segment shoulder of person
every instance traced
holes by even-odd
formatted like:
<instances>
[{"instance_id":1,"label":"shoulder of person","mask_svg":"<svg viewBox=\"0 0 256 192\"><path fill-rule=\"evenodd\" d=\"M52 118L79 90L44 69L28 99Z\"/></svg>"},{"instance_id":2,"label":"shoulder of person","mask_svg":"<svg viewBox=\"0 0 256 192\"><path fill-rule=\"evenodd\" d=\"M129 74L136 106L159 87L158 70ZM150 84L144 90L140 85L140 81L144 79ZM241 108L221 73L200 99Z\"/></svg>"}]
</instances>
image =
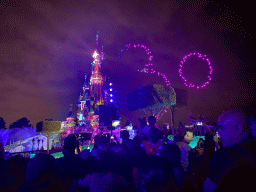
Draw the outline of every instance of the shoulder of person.
<instances>
[{"instance_id":1,"label":"shoulder of person","mask_svg":"<svg viewBox=\"0 0 256 192\"><path fill-rule=\"evenodd\" d=\"M246 149L255 149L256 145L256 141L252 139L250 140L241 142L235 146L240 146Z\"/></svg>"},{"instance_id":2,"label":"shoulder of person","mask_svg":"<svg viewBox=\"0 0 256 192\"><path fill-rule=\"evenodd\" d=\"M156 128L160 130L161 128L159 126L155 125Z\"/></svg>"},{"instance_id":3,"label":"shoulder of person","mask_svg":"<svg viewBox=\"0 0 256 192\"><path fill-rule=\"evenodd\" d=\"M181 141L177 142L176 141L176 145L184 147L186 146L186 143L185 143Z\"/></svg>"},{"instance_id":4,"label":"shoulder of person","mask_svg":"<svg viewBox=\"0 0 256 192\"><path fill-rule=\"evenodd\" d=\"M57 158L56 161L58 163L62 162L64 158L65 157L59 157L61 158Z\"/></svg>"}]
</instances>

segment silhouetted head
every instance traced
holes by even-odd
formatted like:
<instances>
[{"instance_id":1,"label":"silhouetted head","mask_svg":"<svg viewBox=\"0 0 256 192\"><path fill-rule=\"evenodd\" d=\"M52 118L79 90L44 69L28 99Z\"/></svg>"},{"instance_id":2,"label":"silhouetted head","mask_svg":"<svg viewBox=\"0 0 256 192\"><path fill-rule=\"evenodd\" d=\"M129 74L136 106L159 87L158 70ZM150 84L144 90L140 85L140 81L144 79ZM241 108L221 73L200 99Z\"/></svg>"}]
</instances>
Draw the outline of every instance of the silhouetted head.
<instances>
[{"instance_id":1,"label":"silhouetted head","mask_svg":"<svg viewBox=\"0 0 256 192\"><path fill-rule=\"evenodd\" d=\"M193 132L187 131L185 137L184 138L184 142L188 144L190 143L193 137Z\"/></svg>"},{"instance_id":2,"label":"silhouetted head","mask_svg":"<svg viewBox=\"0 0 256 192\"><path fill-rule=\"evenodd\" d=\"M153 155L149 156L147 161L144 166L140 169L139 169L141 182L142 186L145 190L146 191L164 191L162 186L166 186L169 180L174 178L171 178L172 174L172 167L169 161L159 156L158 156ZM170 189L170 187L168 191L172 191Z\"/></svg>"},{"instance_id":3,"label":"silhouetted head","mask_svg":"<svg viewBox=\"0 0 256 192\"><path fill-rule=\"evenodd\" d=\"M184 139L186 134L186 130L182 127L183 128L180 128L177 130L176 139L177 142L182 142Z\"/></svg>"},{"instance_id":4,"label":"silhouetted head","mask_svg":"<svg viewBox=\"0 0 256 192\"><path fill-rule=\"evenodd\" d=\"M106 148L110 143L110 136L108 135L104 135L99 137L98 137L96 141L97 145L98 145L99 149L104 148Z\"/></svg>"},{"instance_id":5,"label":"silhouetted head","mask_svg":"<svg viewBox=\"0 0 256 192\"><path fill-rule=\"evenodd\" d=\"M149 116L148 118L148 122L150 125L154 125L156 122L156 118L153 116Z\"/></svg>"},{"instance_id":6,"label":"silhouetted head","mask_svg":"<svg viewBox=\"0 0 256 192\"><path fill-rule=\"evenodd\" d=\"M77 140L75 135L73 134L71 134L67 136L64 141L64 148L67 152L68 151L72 153L75 153L75 149L77 146Z\"/></svg>"},{"instance_id":7,"label":"silhouetted head","mask_svg":"<svg viewBox=\"0 0 256 192\"><path fill-rule=\"evenodd\" d=\"M208 131L205 135L205 140L213 140L214 138L212 133Z\"/></svg>"},{"instance_id":8,"label":"silhouetted head","mask_svg":"<svg viewBox=\"0 0 256 192\"><path fill-rule=\"evenodd\" d=\"M25 176L25 183L30 186L35 185L40 185L38 184L49 182L50 185L55 185L54 181L55 182L57 181L59 185L60 179L60 174L57 163L54 158L54 157L48 154L40 153L36 155L35 156L35 157L29 161L26 171Z\"/></svg>"},{"instance_id":9,"label":"silhouetted head","mask_svg":"<svg viewBox=\"0 0 256 192\"><path fill-rule=\"evenodd\" d=\"M168 160L169 160L169 161L172 165L173 166L175 167L180 166L181 154L180 148L175 144L173 143L168 143L164 145L163 146L160 151L160 156Z\"/></svg>"},{"instance_id":10,"label":"silhouetted head","mask_svg":"<svg viewBox=\"0 0 256 192\"><path fill-rule=\"evenodd\" d=\"M81 151L80 156L84 159L85 159L91 155L91 153L89 149L85 149Z\"/></svg>"},{"instance_id":11,"label":"silhouetted head","mask_svg":"<svg viewBox=\"0 0 256 192\"><path fill-rule=\"evenodd\" d=\"M125 130L123 130L122 132L121 130L120 137L124 140L128 140L130 136L129 135L129 131Z\"/></svg>"},{"instance_id":12,"label":"silhouetted head","mask_svg":"<svg viewBox=\"0 0 256 192\"><path fill-rule=\"evenodd\" d=\"M253 117L248 117L248 118L250 125L251 131L253 136L256 136L256 119Z\"/></svg>"},{"instance_id":13,"label":"silhouetted head","mask_svg":"<svg viewBox=\"0 0 256 192\"><path fill-rule=\"evenodd\" d=\"M4 145L2 141L2 139L0 136L0 160L2 159L3 162L5 154L4 151L5 153L4 149ZM0 162L0 163L1 163L2 162Z\"/></svg>"},{"instance_id":14,"label":"silhouetted head","mask_svg":"<svg viewBox=\"0 0 256 192\"><path fill-rule=\"evenodd\" d=\"M127 159L126 159L129 164L133 167L137 167L141 166L145 164L145 160L147 159L147 153L145 149L142 147L136 146L128 150L127 155Z\"/></svg>"},{"instance_id":15,"label":"silhouetted head","mask_svg":"<svg viewBox=\"0 0 256 192\"><path fill-rule=\"evenodd\" d=\"M8 160L5 163L5 181L8 183L6 191L17 191L20 186L24 183L25 176L26 164L25 159L20 155L17 155L13 156ZM1 180L0 182L1 184Z\"/></svg>"},{"instance_id":16,"label":"silhouetted head","mask_svg":"<svg viewBox=\"0 0 256 192\"><path fill-rule=\"evenodd\" d=\"M218 121L218 131L223 147L229 147L237 144L243 141L248 140L251 135L251 132L249 123L248 119L243 112L242 112L238 110L233 110L225 112L219 116Z\"/></svg>"}]
</instances>

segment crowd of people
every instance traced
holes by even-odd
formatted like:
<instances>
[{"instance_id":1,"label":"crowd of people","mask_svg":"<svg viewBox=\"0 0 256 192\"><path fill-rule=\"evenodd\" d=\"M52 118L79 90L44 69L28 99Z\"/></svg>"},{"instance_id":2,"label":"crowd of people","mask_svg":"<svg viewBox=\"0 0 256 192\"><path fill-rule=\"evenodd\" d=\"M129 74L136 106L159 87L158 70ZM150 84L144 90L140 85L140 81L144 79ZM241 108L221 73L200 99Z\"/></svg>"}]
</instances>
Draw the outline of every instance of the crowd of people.
<instances>
[{"instance_id":1,"label":"crowd of people","mask_svg":"<svg viewBox=\"0 0 256 192\"><path fill-rule=\"evenodd\" d=\"M185 139L186 132L185 128L179 128L173 141L167 140L168 132L163 133L156 125L156 120L152 115L148 119L148 125L138 131L133 140L129 139L129 131L123 130L120 134L122 140L121 144L115 136L113 141L110 135L99 134L94 138L95 142L92 152L87 148L80 152L78 143L75 135L71 134L65 138L62 152L64 157L55 160L51 154L40 153L31 159L24 159L21 155L16 155L8 159L4 158L3 144L0 142L0 191L17 191L21 192L38 191L90 191L94 192L117 191L201 191L214 191L239 190L248 191L254 189L254 183L256 164L256 144L255 139L256 131L255 124L256 120L252 117L248 118L241 111L234 110L222 113L218 119L218 132L221 142L216 144L213 133L209 131L205 135L205 139L200 139L197 145L194 149L189 146L189 140ZM74 153L77 149L78 154Z\"/></svg>"}]
</instances>

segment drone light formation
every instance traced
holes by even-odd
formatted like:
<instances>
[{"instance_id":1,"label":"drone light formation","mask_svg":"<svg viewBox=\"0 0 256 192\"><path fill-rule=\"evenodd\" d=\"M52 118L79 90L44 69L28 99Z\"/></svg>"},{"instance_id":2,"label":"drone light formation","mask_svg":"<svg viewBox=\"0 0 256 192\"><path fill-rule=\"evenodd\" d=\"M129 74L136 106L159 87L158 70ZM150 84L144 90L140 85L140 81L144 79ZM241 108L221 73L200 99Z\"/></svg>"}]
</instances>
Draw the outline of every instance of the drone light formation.
<instances>
[{"instance_id":1,"label":"drone light formation","mask_svg":"<svg viewBox=\"0 0 256 192\"><path fill-rule=\"evenodd\" d=\"M136 48L140 48L144 49L147 55L149 56L148 61L148 62L143 69L139 69L136 71L152 74L157 74L157 75L162 77L165 81L165 84L166 82L167 86L170 86L170 82L165 74L159 71L157 72L153 67L152 61L153 57L153 55L151 55L151 53L150 49L145 46L146 45L140 44L136 44L130 45L132 44L127 44L125 49L121 49L119 53L118 58L122 57L121 56L121 52L128 51L131 47Z\"/></svg>"},{"instance_id":2,"label":"drone light formation","mask_svg":"<svg viewBox=\"0 0 256 192\"><path fill-rule=\"evenodd\" d=\"M179 68L180 66L179 71L179 76L183 79L184 83L184 85L190 88L195 88L199 89L203 88L207 85L209 84L212 79L211 77L213 70L211 66L210 60L205 56L207 55L203 55L199 53L197 53L193 52L195 53L190 53L187 55L185 55L180 63ZM209 67L209 73L207 77L207 80L201 85L196 85L192 83L189 83L187 79L183 76L182 72L183 66L186 61L189 57L191 57L192 56L197 56L197 57L202 59L203 60L207 61L207 63Z\"/></svg>"}]
</instances>

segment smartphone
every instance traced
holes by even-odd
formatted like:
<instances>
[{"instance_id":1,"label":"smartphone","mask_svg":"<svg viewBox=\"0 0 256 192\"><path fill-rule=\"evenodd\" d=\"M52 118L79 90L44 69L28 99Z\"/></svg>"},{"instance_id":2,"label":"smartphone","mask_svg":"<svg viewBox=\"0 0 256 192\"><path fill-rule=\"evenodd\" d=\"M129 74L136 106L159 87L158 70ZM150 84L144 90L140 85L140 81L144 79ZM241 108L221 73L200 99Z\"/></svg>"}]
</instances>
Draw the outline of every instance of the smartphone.
<instances>
[{"instance_id":1,"label":"smartphone","mask_svg":"<svg viewBox=\"0 0 256 192\"><path fill-rule=\"evenodd\" d=\"M114 139L114 136L111 136L111 139Z\"/></svg>"},{"instance_id":2,"label":"smartphone","mask_svg":"<svg viewBox=\"0 0 256 192\"><path fill-rule=\"evenodd\" d=\"M196 125L202 126L204 124L201 122L197 122Z\"/></svg>"},{"instance_id":3,"label":"smartphone","mask_svg":"<svg viewBox=\"0 0 256 192\"><path fill-rule=\"evenodd\" d=\"M113 120L112 122L112 126L115 127L120 126L120 121L118 120Z\"/></svg>"}]
</instances>

